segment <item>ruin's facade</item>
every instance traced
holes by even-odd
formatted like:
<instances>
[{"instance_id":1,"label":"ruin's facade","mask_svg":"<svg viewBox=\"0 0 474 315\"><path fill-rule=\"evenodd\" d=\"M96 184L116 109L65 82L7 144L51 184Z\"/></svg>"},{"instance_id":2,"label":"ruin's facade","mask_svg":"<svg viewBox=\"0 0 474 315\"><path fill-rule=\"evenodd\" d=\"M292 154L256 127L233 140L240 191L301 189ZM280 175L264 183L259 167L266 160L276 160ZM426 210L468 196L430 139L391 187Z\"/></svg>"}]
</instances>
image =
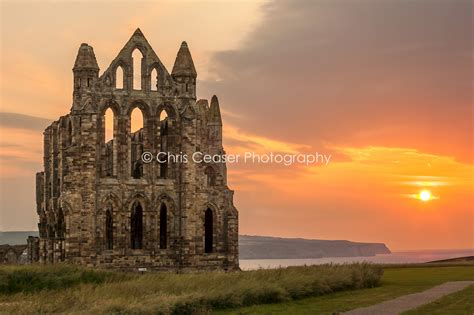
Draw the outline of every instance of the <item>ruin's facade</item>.
<instances>
[{"instance_id":1,"label":"ruin's facade","mask_svg":"<svg viewBox=\"0 0 474 315\"><path fill-rule=\"evenodd\" d=\"M99 76L99 69L92 47L85 43L80 46L73 69L74 79L73 103L70 113L53 122L44 132L44 171L36 173L37 209L39 217L39 242L28 242L39 247L39 261L45 263L66 262L123 269L238 269L238 213L233 204L233 191L227 187L226 165L222 163L198 163L189 158L186 162L173 160L171 156L175 154L191 156L196 152L208 154L223 154L222 137L222 123L218 100L214 95L209 106L207 100L196 100L196 72L188 46L183 41L170 75L138 28L105 72ZM138 108L143 113L143 128L133 132L131 128L131 113ZM113 110L113 138L106 141L105 114L108 109ZM161 153L159 162L143 163L142 152ZM134 57L138 51L142 60L134 70Z\"/></svg>"}]
</instances>

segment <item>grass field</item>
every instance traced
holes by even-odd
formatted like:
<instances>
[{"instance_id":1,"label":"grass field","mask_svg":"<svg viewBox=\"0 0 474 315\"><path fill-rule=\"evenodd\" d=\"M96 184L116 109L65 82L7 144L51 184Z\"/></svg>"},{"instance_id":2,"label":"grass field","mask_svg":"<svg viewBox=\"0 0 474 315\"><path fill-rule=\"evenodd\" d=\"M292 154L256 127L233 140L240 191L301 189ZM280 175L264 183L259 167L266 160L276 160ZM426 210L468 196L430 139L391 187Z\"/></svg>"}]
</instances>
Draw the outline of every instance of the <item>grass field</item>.
<instances>
[{"instance_id":1,"label":"grass field","mask_svg":"<svg viewBox=\"0 0 474 315\"><path fill-rule=\"evenodd\" d=\"M454 293L446 296L436 301L411 311L405 312L404 315L413 315L446 314L454 315L459 314L459 315L466 314L470 315L474 314L474 285L473 285L459 292Z\"/></svg>"},{"instance_id":2,"label":"grass field","mask_svg":"<svg viewBox=\"0 0 474 315\"><path fill-rule=\"evenodd\" d=\"M374 304L403 295L421 291L447 281L474 280L474 265L446 265L385 267L363 264L347 265L329 265L228 273L216 272L179 274L169 273L152 273L143 275L90 269L72 266L0 266L0 314L37 314L46 313L99 314L199 314L212 312L218 314L331 314ZM444 297L437 301L410 312L409 314L474 314L474 303L471 298L474 293L474 285L464 290Z\"/></svg>"},{"instance_id":3,"label":"grass field","mask_svg":"<svg viewBox=\"0 0 474 315\"><path fill-rule=\"evenodd\" d=\"M381 286L374 288L353 291L339 292L323 296L308 298L300 300L276 304L261 305L217 312L219 314L331 314L371 305L403 295L421 291L447 281L468 280L474 280L474 265L458 266L451 266L406 267L393 267L385 268ZM445 311L438 314L474 314L473 302L467 302L469 291L463 290L462 292L443 298L438 304L432 303L427 306L427 310L420 308L415 314L432 314L437 309L468 309L467 312L450 313Z\"/></svg>"},{"instance_id":4,"label":"grass field","mask_svg":"<svg viewBox=\"0 0 474 315\"><path fill-rule=\"evenodd\" d=\"M332 265L291 267L283 269L260 270L228 273L215 272L178 274L170 273L129 274L69 266L20 266L0 267L0 314L32 314L51 313L94 314L189 314L206 313L212 309L221 309L268 303L278 303L342 291L379 286L383 271L382 267L366 264L353 264L351 265Z\"/></svg>"}]
</instances>

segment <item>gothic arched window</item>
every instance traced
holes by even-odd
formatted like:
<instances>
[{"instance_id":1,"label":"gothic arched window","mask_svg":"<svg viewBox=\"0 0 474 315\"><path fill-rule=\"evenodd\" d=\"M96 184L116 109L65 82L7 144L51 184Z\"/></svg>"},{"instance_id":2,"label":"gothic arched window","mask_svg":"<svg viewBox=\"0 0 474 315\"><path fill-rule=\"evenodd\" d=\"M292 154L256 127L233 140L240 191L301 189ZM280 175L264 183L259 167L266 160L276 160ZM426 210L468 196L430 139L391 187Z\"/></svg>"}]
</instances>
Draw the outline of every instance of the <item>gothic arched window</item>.
<instances>
[{"instance_id":1,"label":"gothic arched window","mask_svg":"<svg viewBox=\"0 0 474 315\"><path fill-rule=\"evenodd\" d=\"M136 179L143 178L143 164L141 159L144 149L144 143L143 130L144 124L143 113L140 108L137 107L132 110L130 118L131 144L131 176Z\"/></svg>"},{"instance_id":2,"label":"gothic arched window","mask_svg":"<svg viewBox=\"0 0 474 315\"><path fill-rule=\"evenodd\" d=\"M159 116L160 122L159 120L160 150L161 154L160 155L160 170L159 177L164 179L168 177L168 125L169 127L168 116L166 110L162 110Z\"/></svg>"},{"instance_id":3,"label":"gothic arched window","mask_svg":"<svg viewBox=\"0 0 474 315\"><path fill-rule=\"evenodd\" d=\"M132 207L131 218L130 222L131 226L131 249L141 249L143 244L143 210L140 202L135 202Z\"/></svg>"},{"instance_id":4,"label":"gothic arched window","mask_svg":"<svg viewBox=\"0 0 474 315\"><path fill-rule=\"evenodd\" d=\"M115 88L118 89L124 89L124 79L125 79L123 67L122 66L118 66L116 69L115 80Z\"/></svg>"},{"instance_id":5,"label":"gothic arched window","mask_svg":"<svg viewBox=\"0 0 474 315\"><path fill-rule=\"evenodd\" d=\"M103 147L102 152L103 156L102 163L102 176L110 177L114 176L114 148L115 116L113 110L109 107L105 112L102 118L102 139Z\"/></svg>"},{"instance_id":6,"label":"gothic arched window","mask_svg":"<svg viewBox=\"0 0 474 315\"><path fill-rule=\"evenodd\" d=\"M108 209L106 210L105 221L105 235L106 245L106 249L110 250L113 249L113 214L112 207L109 205Z\"/></svg>"},{"instance_id":7,"label":"gothic arched window","mask_svg":"<svg viewBox=\"0 0 474 315\"><path fill-rule=\"evenodd\" d=\"M157 91L158 89L158 70L155 68L154 68L151 73L150 82L151 85L150 88L151 91Z\"/></svg>"},{"instance_id":8,"label":"gothic arched window","mask_svg":"<svg viewBox=\"0 0 474 315\"><path fill-rule=\"evenodd\" d=\"M132 53L133 67L133 89L136 90L141 90L142 88L142 63L143 55L139 49L135 49Z\"/></svg>"},{"instance_id":9,"label":"gothic arched window","mask_svg":"<svg viewBox=\"0 0 474 315\"><path fill-rule=\"evenodd\" d=\"M167 209L166 205L162 202L160 209L160 249L166 249L167 247Z\"/></svg>"},{"instance_id":10,"label":"gothic arched window","mask_svg":"<svg viewBox=\"0 0 474 315\"><path fill-rule=\"evenodd\" d=\"M168 145L168 139L169 127L168 116L167 112L164 109L160 114L160 120L159 124L160 128L160 146L161 152L166 152Z\"/></svg>"},{"instance_id":11,"label":"gothic arched window","mask_svg":"<svg viewBox=\"0 0 474 315\"><path fill-rule=\"evenodd\" d=\"M213 213L212 211L209 207L205 212L204 225L205 239L204 244L205 249L205 253L212 253L213 251Z\"/></svg>"}]
</instances>

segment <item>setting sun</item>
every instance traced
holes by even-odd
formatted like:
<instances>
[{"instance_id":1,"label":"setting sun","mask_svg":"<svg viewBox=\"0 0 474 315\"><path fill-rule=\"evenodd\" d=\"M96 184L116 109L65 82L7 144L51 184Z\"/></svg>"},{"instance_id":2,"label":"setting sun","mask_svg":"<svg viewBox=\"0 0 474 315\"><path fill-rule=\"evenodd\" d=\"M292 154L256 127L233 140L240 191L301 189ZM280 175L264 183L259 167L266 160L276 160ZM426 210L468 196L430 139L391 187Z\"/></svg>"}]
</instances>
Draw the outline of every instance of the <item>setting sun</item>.
<instances>
[{"instance_id":1,"label":"setting sun","mask_svg":"<svg viewBox=\"0 0 474 315\"><path fill-rule=\"evenodd\" d=\"M431 192L427 190L424 190L420 192L419 197L422 201L428 201L433 198L432 197Z\"/></svg>"}]
</instances>

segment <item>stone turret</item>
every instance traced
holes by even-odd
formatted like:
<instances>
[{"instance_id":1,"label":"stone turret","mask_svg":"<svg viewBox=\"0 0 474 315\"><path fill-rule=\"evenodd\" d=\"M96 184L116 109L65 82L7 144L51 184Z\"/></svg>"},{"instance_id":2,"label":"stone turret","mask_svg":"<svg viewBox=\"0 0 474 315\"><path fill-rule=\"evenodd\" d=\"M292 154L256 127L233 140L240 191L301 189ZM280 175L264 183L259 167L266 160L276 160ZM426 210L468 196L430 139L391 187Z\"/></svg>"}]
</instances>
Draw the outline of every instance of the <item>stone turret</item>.
<instances>
[{"instance_id":1,"label":"stone turret","mask_svg":"<svg viewBox=\"0 0 474 315\"><path fill-rule=\"evenodd\" d=\"M191 54L187 44L185 41L183 41L177 55L172 71L171 75L178 84L178 96L196 98L196 80L197 74Z\"/></svg>"},{"instance_id":2,"label":"stone turret","mask_svg":"<svg viewBox=\"0 0 474 315\"><path fill-rule=\"evenodd\" d=\"M217 148L220 149L222 145L222 120L221 116L219 103L218 99L216 95L214 95L211 100L210 108L208 114L208 123L210 135L210 139Z\"/></svg>"},{"instance_id":3,"label":"stone turret","mask_svg":"<svg viewBox=\"0 0 474 315\"><path fill-rule=\"evenodd\" d=\"M211 99L211 103L209 113L209 121L213 123L216 123L222 126L222 120L221 116L219 103L218 99L216 95L214 95Z\"/></svg>"},{"instance_id":4,"label":"stone turret","mask_svg":"<svg viewBox=\"0 0 474 315\"><path fill-rule=\"evenodd\" d=\"M74 77L74 91L88 90L91 88L98 78L99 71L99 67L92 46L90 46L86 43L82 43L79 49L74 65L73 69Z\"/></svg>"}]
</instances>

